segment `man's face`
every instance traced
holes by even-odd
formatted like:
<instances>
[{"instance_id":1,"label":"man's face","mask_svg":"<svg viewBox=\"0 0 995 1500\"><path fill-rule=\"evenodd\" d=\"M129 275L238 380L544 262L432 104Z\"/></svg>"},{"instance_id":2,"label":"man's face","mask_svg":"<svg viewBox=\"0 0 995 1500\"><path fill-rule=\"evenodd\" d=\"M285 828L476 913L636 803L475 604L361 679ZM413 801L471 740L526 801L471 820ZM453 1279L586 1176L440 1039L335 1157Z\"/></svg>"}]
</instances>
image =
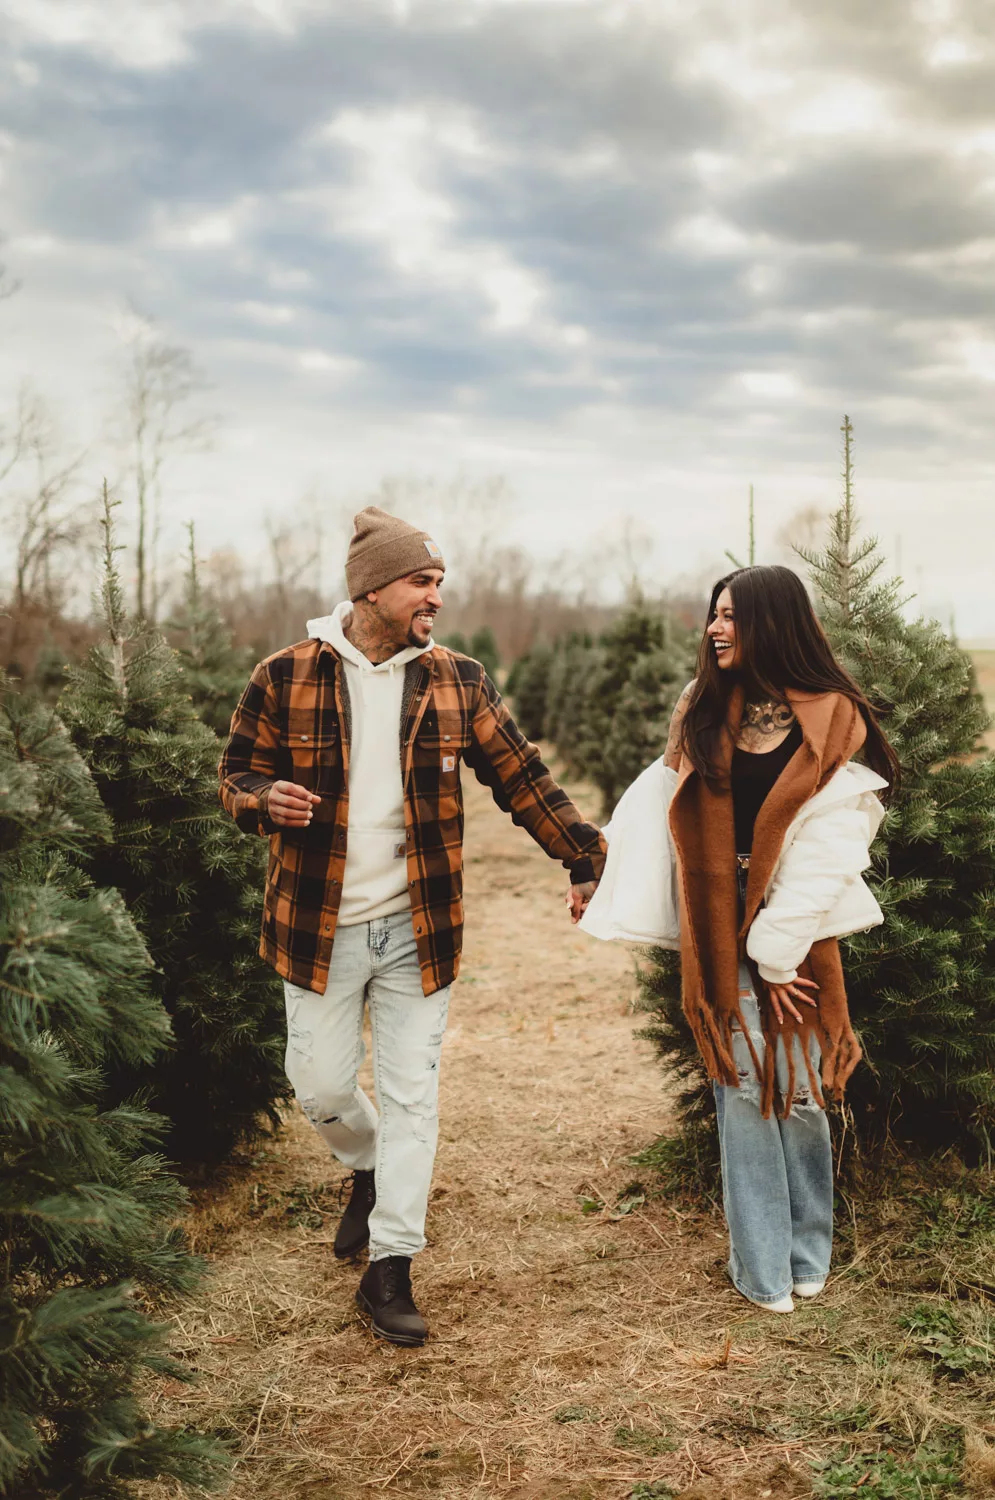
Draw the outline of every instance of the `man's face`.
<instances>
[{"instance_id":1,"label":"man's face","mask_svg":"<svg viewBox=\"0 0 995 1500\"><path fill-rule=\"evenodd\" d=\"M426 569L403 577L367 596L374 607L388 637L399 649L406 645L424 648L431 637L434 619L443 602L439 591L445 574L440 569Z\"/></svg>"}]
</instances>

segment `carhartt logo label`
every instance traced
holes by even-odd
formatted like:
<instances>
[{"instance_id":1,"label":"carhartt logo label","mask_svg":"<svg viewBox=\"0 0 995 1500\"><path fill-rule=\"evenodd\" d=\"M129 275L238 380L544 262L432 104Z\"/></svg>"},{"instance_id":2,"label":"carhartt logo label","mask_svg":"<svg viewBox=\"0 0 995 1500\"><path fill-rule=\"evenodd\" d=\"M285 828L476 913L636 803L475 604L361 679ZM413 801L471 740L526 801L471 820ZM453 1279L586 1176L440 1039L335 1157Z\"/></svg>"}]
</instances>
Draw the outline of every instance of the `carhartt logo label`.
<instances>
[{"instance_id":1,"label":"carhartt logo label","mask_svg":"<svg viewBox=\"0 0 995 1500\"><path fill-rule=\"evenodd\" d=\"M433 540L426 538L425 543L426 549L430 557L441 560L442 556L441 550Z\"/></svg>"},{"instance_id":2,"label":"carhartt logo label","mask_svg":"<svg viewBox=\"0 0 995 1500\"><path fill-rule=\"evenodd\" d=\"M400 841L394 845L394 858L403 858L406 854L406 845L404 841Z\"/></svg>"},{"instance_id":3,"label":"carhartt logo label","mask_svg":"<svg viewBox=\"0 0 995 1500\"><path fill-rule=\"evenodd\" d=\"M444 755L442 761L442 768L443 772L450 772L456 769L456 757L453 755Z\"/></svg>"}]
</instances>

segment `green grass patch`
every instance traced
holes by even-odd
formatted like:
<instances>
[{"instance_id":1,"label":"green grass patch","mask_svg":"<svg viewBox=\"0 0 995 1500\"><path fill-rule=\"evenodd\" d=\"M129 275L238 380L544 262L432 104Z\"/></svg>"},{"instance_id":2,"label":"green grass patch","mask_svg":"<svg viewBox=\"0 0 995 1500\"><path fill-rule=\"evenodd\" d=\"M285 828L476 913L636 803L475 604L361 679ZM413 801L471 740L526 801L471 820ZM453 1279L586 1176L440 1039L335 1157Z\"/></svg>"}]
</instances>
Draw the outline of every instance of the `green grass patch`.
<instances>
[{"instance_id":1,"label":"green grass patch","mask_svg":"<svg viewBox=\"0 0 995 1500\"><path fill-rule=\"evenodd\" d=\"M900 1500L939 1500L946 1496L962 1495L962 1454L958 1443L951 1446L925 1446L910 1458L901 1458L892 1453L842 1457L831 1460L816 1471L814 1494L820 1500Z\"/></svg>"},{"instance_id":2,"label":"green grass patch","mask_svg":"<svg viewBox=\"0 0 995 1500\"><path fill-rule=\"evenodd\" d=\"M659 1456L676 1452L680 1444L665 1433L637 1425L620 1424L615 1430L613 1440L614 1447L646 1456Z\"/></svg>"},{"instance_id":3,"label":"green grass patch","mask_svg":"<svg viewBox=\"0 0 995 1500\"><path fill-rule=\"evenodd\" d=\"M973 1340L963 1329L960 1318L950 1304L919 1304L912 1312L900 1319L900 1326L907 1330L910 1342L920 1351L932 1359L937 1367L947 1375L956 1378L988 1370L992 1364L992 1348L990 1340L983 1335L981 1341Z\"/></svg>"}]
</instances>

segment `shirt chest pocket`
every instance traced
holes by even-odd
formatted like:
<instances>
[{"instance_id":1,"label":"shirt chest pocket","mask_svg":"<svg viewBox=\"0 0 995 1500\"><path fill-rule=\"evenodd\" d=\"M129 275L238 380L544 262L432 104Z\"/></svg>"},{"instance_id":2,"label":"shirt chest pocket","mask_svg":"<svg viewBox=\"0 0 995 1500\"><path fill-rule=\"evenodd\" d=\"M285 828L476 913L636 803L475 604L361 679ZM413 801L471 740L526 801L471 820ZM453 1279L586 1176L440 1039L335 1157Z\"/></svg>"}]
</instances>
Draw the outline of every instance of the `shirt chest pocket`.
<instances>
[{"instance_id":1,"label":"shirt chest pocket","mask_svg":"<svg viewBox=\"0 0 995 1500\"><path fill-rule=\"evenodd\" d=\"M429 705L421 719L416 738L416 752L420 763L435 762L443 772L455 771L459 760L469 743L469 727L465 719L458 711L437 709Z\"/></svg>"},{"instance_id":2,"label":"shirt chest pocket","mask_svg":"<svg viewBox=\"0 0 995 1500\"><path fill-rule=\"evenodd\" d=\"M335 721L322 721L313 711L290 709L280 747L289 766L289 774L292 779L312 791L318 792L327 787L341 766L341 748L339 728Z\"/></svg>"}]
</instances>

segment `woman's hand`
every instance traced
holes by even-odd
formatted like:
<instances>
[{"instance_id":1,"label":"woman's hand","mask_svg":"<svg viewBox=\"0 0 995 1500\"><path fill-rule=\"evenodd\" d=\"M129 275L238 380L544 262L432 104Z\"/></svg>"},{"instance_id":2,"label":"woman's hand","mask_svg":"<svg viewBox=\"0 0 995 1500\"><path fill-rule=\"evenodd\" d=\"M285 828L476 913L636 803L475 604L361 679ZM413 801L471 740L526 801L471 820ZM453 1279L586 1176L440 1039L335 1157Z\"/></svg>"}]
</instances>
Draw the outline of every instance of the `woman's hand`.
<instances>
[{"instance_id":1,"label":"woman's hand","mask_svg":"<svg viewBox=\"0 0 995 1500\"><path fill-rule=\"evenodd\" d=\"M572 924L578 924L597 888L598 882L593 881L577 885L571 885L565 900L569 908Z\"/></svg>"},{"instance_id":2,"label":"woman's hand","mask_svg":"<svg viewBox=\"0 0 995 1500\"><path fill-rule=\"evenodd\" d=\"M814 981L799 977L785 985L767 985L773 1011L779 1025L783 1023L785 1011L798 1022L802 1023L803 1017L793 1002L796 1001L814 1007L817 1003L816 997L805 993L805 988L817 991L819 987Z\"/></svg>"}]
</instances>

